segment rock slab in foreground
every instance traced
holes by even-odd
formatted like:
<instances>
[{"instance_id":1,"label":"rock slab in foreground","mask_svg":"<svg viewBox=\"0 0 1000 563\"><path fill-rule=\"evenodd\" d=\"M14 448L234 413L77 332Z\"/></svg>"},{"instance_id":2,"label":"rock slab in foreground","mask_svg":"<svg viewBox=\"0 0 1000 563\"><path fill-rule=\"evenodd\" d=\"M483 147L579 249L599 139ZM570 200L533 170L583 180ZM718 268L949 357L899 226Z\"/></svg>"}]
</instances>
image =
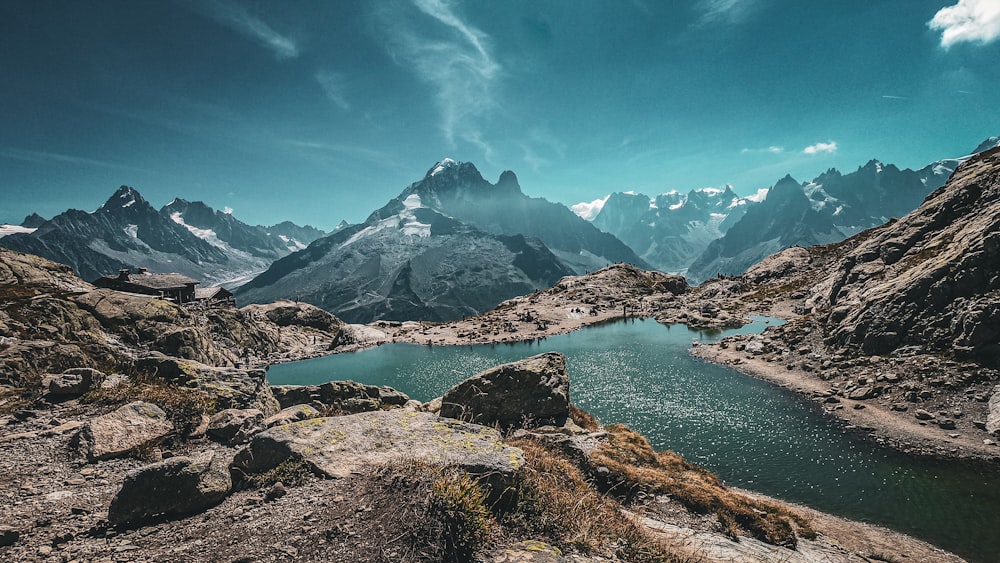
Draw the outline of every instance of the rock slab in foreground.
<instances>
[{"instance_id":1,"label":"rock slab in foreground","mask_svg":"<svg viewBox=\"0 0 1000 563\"><path fill-rule=\"evenodd\" d=\"M196 513L215 505L226 497L232 488L232 481L229 470L229 459L218 452L208 451L194 458L179 456L129 472L126 476L121 489L112 500L108 512L108 521L114 525L124 525L140 523L161 515L172 516Z\"/></svg>"},{"instance_id":2,"label":"rock slab in foreground","mask_svg":"<svg viewBox=\"0 0 1000 563\"><path fill-rule=\"evenodd\" d=\"M992 435L997 435L1000 431L1000 384L994 388L994 389L988 403L986 426L987 432Z\"/></svg>"},{"instance_id":3,"label":"rock slab in foreground","mask_svg":"<svg viewBox=\"0 0 1000 563\"><path fill-rule=\"evenodd\" d=\"M78 438L80 449L90 461L104 460L124 455L142 446L153 443L167 436L173 429L172 423L168 420L165 412L155 404L137 401L123 406L109 413L94 418L88 421L81 430Z\"/></svg>"},{"instance_id":4,"label":"rock slab in foreground","mask_svg":"<svg viewBox=\"0 0 1000 563\"><path fill-rule=\"evenodd\" d=\"M564 424L569 414L569 377L566 370L565 357L559 353L551 352L495 367L474 376L453 387L442 397L440 416L474 422L485 425L497 424L503 428L524 427L529 428L551 424L556 425Z\"/></svg>"},{"instance_id":5,"label":"rock slab in foreground","mask_svg":"<svg viewBox=\"0 0 1000 563\"><path fill-rule=\"evenodd\" d=\"M426 463L457 466L470 473L479 475L496 474L509 476L525 463L520 449L506 446L495 429L445 418L428 413L395 409L335 417L316 418L276 427L256 435L247 448L236 455L233 467L248 474L264 472L289 459L303 459L318 472L330 477L345 477L374 465L403 461L418 461Z\"/></svg>"}]
</instances>

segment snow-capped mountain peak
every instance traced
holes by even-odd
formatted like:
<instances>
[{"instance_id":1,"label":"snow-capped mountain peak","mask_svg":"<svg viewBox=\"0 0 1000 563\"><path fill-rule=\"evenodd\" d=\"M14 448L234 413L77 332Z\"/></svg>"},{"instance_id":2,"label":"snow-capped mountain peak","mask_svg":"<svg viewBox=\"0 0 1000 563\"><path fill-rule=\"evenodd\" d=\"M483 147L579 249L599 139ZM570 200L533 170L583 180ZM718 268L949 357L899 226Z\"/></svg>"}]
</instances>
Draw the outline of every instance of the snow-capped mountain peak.
<instances>
[{"instance_id":1,"label":"snow-capped mountain peak","mask_svg":"<svg viewBox=\"0 0 1000 563\"><path fill-rule=\"evenodd\" d=\"M435 166L431 168L427 175L428 176L435 176L441 173L450 168L454 168L459 167L461 163L449 157L445 157L445 158L435 164Z\"/></svg>"}]
</instances>

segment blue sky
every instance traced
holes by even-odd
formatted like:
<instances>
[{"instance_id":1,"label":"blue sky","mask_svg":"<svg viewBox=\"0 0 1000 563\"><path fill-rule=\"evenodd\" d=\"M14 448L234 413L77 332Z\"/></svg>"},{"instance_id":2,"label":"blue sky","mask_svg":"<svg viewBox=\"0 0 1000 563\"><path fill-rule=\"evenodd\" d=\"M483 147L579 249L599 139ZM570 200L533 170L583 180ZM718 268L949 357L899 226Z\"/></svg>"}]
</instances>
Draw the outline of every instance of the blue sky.
<instances>
[{"instance_id":1,"label":"blue sky","mask_svg":"<svg viewBox=\"0 0 1000 563\"><path fill-rule=\"evenodd\" d=\"M789 173L805 181L833 166L848 172L872 158L912 168L969 151L988 136L1000 134L1000 0L846 0L804 3L799 0L581 1L470 1L421 0L277 2L224 0L53 2L0 2L0 222L17 222L34 210L48 217L69 207L93 210L121 184L133 185L158 208L176 196L231 210L245 222L269 224L287 219L330 229L342 219L359 222L446 156L474 163L493 182L505 168L516 171L525 193L571 204L626 190L654 193L731 184L739 194L749 194Z\"/></svg>"}]
</instances>

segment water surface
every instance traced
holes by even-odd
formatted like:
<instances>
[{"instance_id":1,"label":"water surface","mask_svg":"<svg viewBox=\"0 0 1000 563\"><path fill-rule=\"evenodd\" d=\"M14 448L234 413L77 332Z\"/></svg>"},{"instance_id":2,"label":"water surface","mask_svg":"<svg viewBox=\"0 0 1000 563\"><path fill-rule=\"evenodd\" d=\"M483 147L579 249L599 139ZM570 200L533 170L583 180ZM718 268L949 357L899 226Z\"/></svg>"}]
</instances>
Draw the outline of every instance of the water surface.
<instances>
[{"instance_id":1,"label":"water surface","mask_svg":"<svg viewBox=\"0 0 1000 563\"><path fill-rule=\"evenodd\" d=\"M742 375L734 370L703 361L687 354L693 339L710 342L723 334L691 331L682 326L667 327L652 321L639 320L602 325L530 343L443 347L411 344L391 344L357 353L337 355L272 366L267 376L272 384L313 384L342 379L392 386L423 402L441 395L455 383L492 366L552 350L566 354L573 401L605 423L623 422L647 436L656 449L671 449L719 474L726 482L858 520L870 521L920 537L975 561L996 561L1000 550L1000 482L994 469L990 471L966 465L913 458L866 441L822 413L817 405L775 385ZM769 320L758 318L753 324L724 334L762 331Z\"/></svg>"}]
</instances>

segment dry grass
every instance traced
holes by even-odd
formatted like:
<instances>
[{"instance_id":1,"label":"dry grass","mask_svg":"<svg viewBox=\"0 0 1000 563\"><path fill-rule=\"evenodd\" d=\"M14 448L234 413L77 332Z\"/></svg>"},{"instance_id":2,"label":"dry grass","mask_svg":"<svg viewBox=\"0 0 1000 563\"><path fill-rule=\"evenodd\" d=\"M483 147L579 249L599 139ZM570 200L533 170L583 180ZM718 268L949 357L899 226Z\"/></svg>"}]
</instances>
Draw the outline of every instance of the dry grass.
<instances>
[{"instance_id":1,"label":"dry grass","mask_svg":"<svg viewBox=\"0 0 1000 563\"><path fill-rule=\"evenodd\" d=\"M181 434L186 434L199 424L202 415L210 415L218 411L214 401L201 390L181 387L150 375L133 375L128 382L111 388L103 388L92 390L81 397L81 401L101 405L118 405L139 400L156 404L163 409Z\"/></svg>"},{"instance_id":2,"label":"dry grass","mask_svg":"<svg viewBox=\"0 0 1000 563\"><path fill-rule=\"evenodd\" d=\"M600 423L598 419L589 413L570 403L569 410L569 416L572 421L580 427L592 432L597 431L600 427Z\"/></svg>"},{"instance_id":3,"label":"dry grass","mask_svg":"<svg viewBox=\"0 0 1000 563\"><path fill-rule=\"evenodd\" d=\"M591 454L593 465L609 469L599 484L614 495L630 499L640 492L669 495L694 513L715 514L725 533L735 539L742 530L760 540L776 545L794 548L797 543L796 533L807 538L815 537L815 533L803 517L779 505L750 498L725 487L714 474L703 468L690 463L673 452L655 452L643 436L622 425L612 425L605 428L610 438Z\"/></svg>"},{"instance_id":4,"label":"dry grass","mask_svg":"<svg viewBox=\"0 0 1000 563\"><path fill-rule=\"evenodd\" d=\"M679 561L649 533L622 512L619 502L598 492L587 483L582 472L574 464L537 441L529 438L516 438L507 443L521 448L527 461L517 485L518 504L512 511L499 517L505 532L515 538L539 538L565 551L593 554L613 555L621 560L641 562Z\"/></svg>"}]
</instances>

